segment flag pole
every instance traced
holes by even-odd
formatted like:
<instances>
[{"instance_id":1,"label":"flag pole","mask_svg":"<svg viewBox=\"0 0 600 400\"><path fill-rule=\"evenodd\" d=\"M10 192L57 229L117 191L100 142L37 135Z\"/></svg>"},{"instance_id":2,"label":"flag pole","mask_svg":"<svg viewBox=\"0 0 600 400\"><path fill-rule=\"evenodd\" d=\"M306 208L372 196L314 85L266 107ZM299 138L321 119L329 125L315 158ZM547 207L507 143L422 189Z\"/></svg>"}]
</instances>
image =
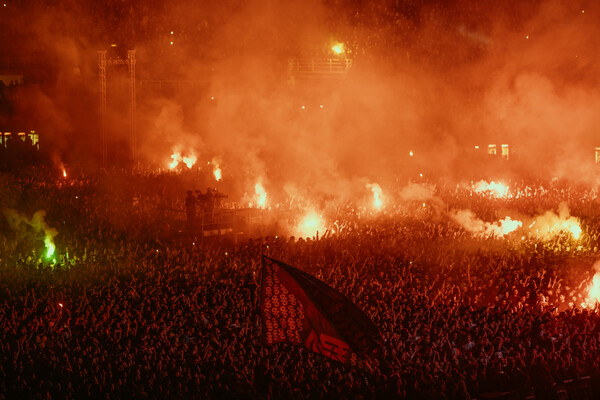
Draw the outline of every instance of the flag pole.
<instances>
[{"instance_id":1,"label":"flag pole","mask_svg":"<svg viewBox=\"0 0 600 400\"><path fill-rule=\"evenodd\" d=\"M264 325L261 313L261 302L263 287L263 282L264 256L262 252L262 244L261 246L261 257L258 284L259 282L258 289L257 304L256 308L257 312L260 322L260 335L261 353L260 358L261 356L261 362L263 361L264 341Z\"/></svg>"},{"instance_id":2,"label":"flag pole","mask_svg":"<svg viewBox=\"0 0 600 400\"><path fill-rule=\"evenodd\" d=\"M256 393L258 400L264 399L268 396L264 393L266 389L264 386L266 381L267 369L265 365L264 352L264 325L261 313L261 302L263 286L263 281L264 258L262 245L261 241L261 256L259 273L257 283L257 291L258 295L256 296L255 307L260 323L260 333L259 331L260 339L260 348L259 361L257 365L257 370L255 373L259 376L255 376L255 382L257 382Z\"/></svg>"}]
</instances>

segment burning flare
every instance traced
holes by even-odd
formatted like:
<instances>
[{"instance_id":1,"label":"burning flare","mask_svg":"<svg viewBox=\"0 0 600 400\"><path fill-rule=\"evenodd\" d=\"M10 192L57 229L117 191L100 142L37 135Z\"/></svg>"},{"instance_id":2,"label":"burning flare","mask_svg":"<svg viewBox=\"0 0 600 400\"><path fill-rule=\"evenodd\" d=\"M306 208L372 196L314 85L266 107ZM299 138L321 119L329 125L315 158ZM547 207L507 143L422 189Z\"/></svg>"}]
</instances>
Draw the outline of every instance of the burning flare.
<instances>
[{"instance_id":1,"label":"burning flare","mask_svg":"<svg viewBox=\"0 0 600 400\"><path fill-rule=\"evenodd\" d=\"M523 226L523 225L522 221L514 220L513 220L508 216L503 220L499 220L501 232L503 236L514 231Z\"/></svg>"},{"instance_id":2,"label":"burning flare","mask_svg":"<svg viewBox=\"0 0 600 400\"><path fill-rule=\"evenodd\" d=\"M342 54L344 51L344 44L342 43L336 43L331 48L334 53L338 55Z\"/></svg>"},{"instance_id":3,"label":"burning flare","mask_svg":"<svg viewBox=\"0 0 600 400\"><path fill-rule=\"evenodd\" d=\"M213 174L217 182L221 181L222 177L222 172L218 161L214 159L212 160L213 168Z\"/></svg>"},{"instance_id":4,"label":"burning flare","mask_svg":"<svg viewBox=\"0 0 600 400\"><path fill-rule=\"evenodd\" d=\"M376 210L380 210L383 204L383 199L382 190L380 186L376 183L371 183L373 184L368 184L367 183L366 188L371 190L373 194L373 206Z\"/></svg>"},{"instance_id":5,"label":"burning flare","mask_svg":"<svg viewBox=\"0 0 600 400\"><path fill-rule=\"evenodd\" d=\"M174 170L182 161L190 170L195 164L197 160L196 156L193 152L184 157L180 151L175 151L170 157L172 160L169 165L169 169Z\"/></svg>"},{"instance_id":6,"label":"burning flare","mask_svg":"<svg viewBox=\"0 0 600 400\"><path fill-rule=\"evenodd\" d=\"M55 245L53 239L53 238L50 234L46 233L44 238L44 242L46 250L46 258L51 258L54 254L55 249Z\"/></svg>"},{"instance_id":7,"label":"burning flare","mask_svg":"<svg viewBox=\"0 0 600 400\"><path fill-rule=\"evenodd\" d=\"M597 306L600 302L600 261L596 261L593 267L596 272L593 277L591 283L588 287L588 292L587 297L581 305L584 308L593 308Z\"/></svg>"},{"instance_id":8,"label":"burning flare","mask_svg":"<svg viewBox=\"0 0 600 400\"><path fill-rule=\"evenodd\" d=\"M459 210L451 213L450 217L465 229L475 235L488 236L494 236L500 238L505 236L523 226L522 221L516 220L512 220L509 216L495 223L486 222L480 219L470 210Z\"/></svg>"},{"instance_id":9,"label":"burning flare","mask_svg":"<svg viewBox=\"0 0 600 400\"><path fill-rule=\"evenodd\" d=\"M197 160L197 158L193 153L189 155L182 157L182 160L186 165L190 170L196 162Z\"/></svg>"},{"instance_id":10,"label":"burning flare","mask_svg":"<svg viewBox=\"0 0 600 400\"><path fill-rule=\"evenodd\" d=\"M580 238L582 231L578 218L571 216L567 203L564 202L559 204L558 211L558 215L552 211L548 211L544 214L535 218L534 222L529 226L540 239L550 240L562 233L569 233L576 241Z\"/></svg>"},{"instance_id":11,"label":"burning flare","mask_svg":"<svg viewBox=\"0 0 600 400\"><path fill-rule=\"evenodd\" d=\"M259 181L255 185L255 195L257 206L258 208L262 208L263 210L266 206L267 200L267 194L263 186Z\"/></svg>"},{"instance_id":12,"label":"burning flare","mask_svg":"<svg viewBox=\"0 0 600 400\"><path fill-rule=\"evenodd\" d=\"M592 307L596 305L596 303L600 303L600 273L597 273L593 276L592 283L589 288L588 293L588 297L586 302L588 306Z\"/></svg>"},{"instance_id":13,"label":"burning flare","mask_svg":"<svg viewBox=\"0 0 600 400\"><path fill-rule=\"evenodd\" d=\"M304 216L301 221L296 228L297 235L301 237L315 237L319 231L324 231L324 222L321 215L317 214L313 209L306 214Z\"/></svg>"},{"instance_id":14,"label":"burning flare","mask_svg":"<svg viewBox=\"0 0 600 400\"><path fill-rule=\"evenodd\" d=\"M30 219L13 209L3 209L3 213L10 227L21 235L26 236L29 232L33 231L39 239L43 234L43 239L46 252L44 257L49 258L53 256L56 248L54 242L54 238L59 232L55 229L50 227L45 221L46 212L43 210L37 210Z\"/></svg>"},{"instance_id":15,"label":"burning flare","mask_svg":"<svg viewBox=\"0 0 600 400\"><path fill-rule=\"evenodd\" d=\"M497 183L493 181L489 183L483 180L476 183L473 188L475 192L480 193L484 193L488 194L492 197L506 197L508 194L508 190L509 188L505 185L501 183Z\"/></svg>"},{"instance_id":16,"label":"burning flare","mask_svg":"<svg viewBox=\"0 0 600 400\"><path fill-rule=\"evenodd\" d=\"M171 169L171 170L177 167L177 166L183 159L181 153L177 151L178 152L175 152L170 156L172 160L170 164L169 165L169 169Z\"/></svg>"}]
</instances>

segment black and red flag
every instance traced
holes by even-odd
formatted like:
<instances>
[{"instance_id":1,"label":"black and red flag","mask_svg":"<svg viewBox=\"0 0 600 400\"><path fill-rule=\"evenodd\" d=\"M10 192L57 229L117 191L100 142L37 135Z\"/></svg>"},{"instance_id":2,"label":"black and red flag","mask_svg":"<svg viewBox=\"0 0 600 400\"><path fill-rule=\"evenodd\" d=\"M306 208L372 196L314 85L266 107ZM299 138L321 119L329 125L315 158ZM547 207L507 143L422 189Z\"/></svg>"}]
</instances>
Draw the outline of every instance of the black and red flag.
<instances>
[{"instance_id":1,"label":"black and red flag","mask_svg":"<svg viewBox=\"0 0 600 400\"><path fill-rule=\"evenodd\" d=\"M362 310L340 293L325 283L309 274L284 263L267 257L263 257L261 285L260 307L263 326L263 340L267 345L283 342L305 347L315 352L341 362L354 364L360 356L370 355L373 351L381 349L383 340L378 329L370 319Z\"/></svg>"}]
</instances>

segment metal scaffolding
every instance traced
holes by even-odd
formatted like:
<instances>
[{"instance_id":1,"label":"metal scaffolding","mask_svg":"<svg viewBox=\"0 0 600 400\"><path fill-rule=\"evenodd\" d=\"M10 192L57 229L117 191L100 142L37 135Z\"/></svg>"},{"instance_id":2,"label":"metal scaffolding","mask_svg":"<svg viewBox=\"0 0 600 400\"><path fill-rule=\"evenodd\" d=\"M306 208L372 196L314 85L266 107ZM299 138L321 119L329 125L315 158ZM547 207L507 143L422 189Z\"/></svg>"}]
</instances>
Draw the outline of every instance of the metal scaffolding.
<instances>
[{"instance_id":1,"label":"metal scaffolding","mask_svg":"<svg viewBox=\"0 0 600 400\"><path fill-rule=\"evenodd\" d=\"M136 63L136 54L135 50L128 50L126 59L120 58L107 58L107 50L98 51L100 108L101 130L102 152L102 159L103 167L107 167L107 84L107 67L113 65L128 65L128 71L129 103L130 129L129 152L132 163L135 163L137 155L136 153L137 145L136 116L136 77L135 73Z\"/></svg>"},{"instance_id":2,"label":"metal scaffolding","mask_svg":"<svg viewBox=\"0 0 600 400\"><path fill-rule=\"evenodd\" d=\"M107 165L107 141L106 134L107 136L106 117L106 109L107 105L106 100L106 53L108 53L104 50L98 52L99 78L100 111L101 137L102 161L102 165L105 169Z\"/></svg>"},{"instance_id":3,"label":"metal scaffolding","mask_svg":"<svg viewBox=\"0 0 600 400\"><path fill-rule=\"evenodd\" d=\"M135 50L129 50L127 56L129 75L129 87L130 109L130 158L134 164L136 161L137 138L136 125L136 80L135 73L136 61Z\"/></svg>"},{"instance_id":4,"label":"metal scaffolding","mask_svg":"<svg viewBox=\"0 0 600 400\"><path fill-rule=\"evenodd\" d=\"M346 58L304 58L300 59L289 59L287 71L288 75L288 81L293 84L297 78L323 78L344 76L349 72L352 67L352 59Z\"/></svg>"}]
</instances>

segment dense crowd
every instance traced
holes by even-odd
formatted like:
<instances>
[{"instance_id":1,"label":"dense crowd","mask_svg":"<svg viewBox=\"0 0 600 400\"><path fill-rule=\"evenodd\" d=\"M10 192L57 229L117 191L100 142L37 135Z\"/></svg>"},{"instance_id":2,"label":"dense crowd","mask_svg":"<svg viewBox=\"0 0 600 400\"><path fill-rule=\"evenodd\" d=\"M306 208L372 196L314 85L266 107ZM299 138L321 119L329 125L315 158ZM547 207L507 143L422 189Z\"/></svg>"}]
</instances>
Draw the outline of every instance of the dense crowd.
<instances>
[{"instance_id":1,"label":"dense crowd","mask_svg":"<svg viewBox=\"0 0 600 400\"><path fill-rule=\"evenodd\" d=\"M317 399L416 398L420 399L521 398L556 399L562 390L585 399L599 396L600 317L595 307L582 308L592 276L600 225L595 209L595 191L554 184L514 184L525 195L508 199L494 199L451 186L436 186L436 196L451 207L468 207L483 217L501 207L517 208L523 213L568 202L572 214L581 218L583 233L578 241L565 234L551 240L475 236L420 201L393 205L385 215L357 216L343 207L337 210L340 230L313 238L295 238L282 234L239 241L198 241L190 235L174 240L161 234L160 228L170 216L159 212L165 193L177 193L169 204L182 204L186 190L175 191L162 174L103 174L55 179L46 171L32 170L23 174L0 177L0 205L4 214L20 215L21 223L0 221L0 398L264 398ZM301 348L284 344L262 347L257 301L261 253L298 266L338 289L369 315L380 330L385 341L384 359L360 368L343 365ZM47 227L57 229L55 255L46 256L43 237ZM32 223L31 215L39 209L46 212L43 224Z\"/></svg>"}]
</instances>

